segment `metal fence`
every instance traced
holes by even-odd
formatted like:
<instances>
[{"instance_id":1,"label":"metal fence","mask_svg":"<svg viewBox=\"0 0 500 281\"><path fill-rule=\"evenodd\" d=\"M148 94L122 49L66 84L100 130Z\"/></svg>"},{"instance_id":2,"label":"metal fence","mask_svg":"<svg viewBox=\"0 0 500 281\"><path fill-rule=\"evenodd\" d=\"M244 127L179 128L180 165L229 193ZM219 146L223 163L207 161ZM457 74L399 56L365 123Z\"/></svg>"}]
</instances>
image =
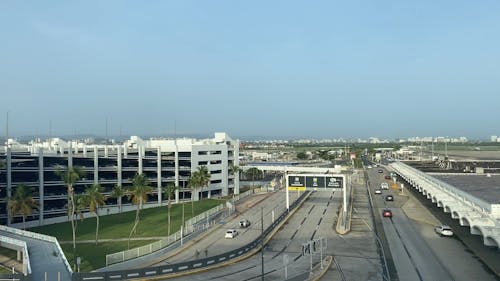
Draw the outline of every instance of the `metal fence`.
<instances>
[{"instance_id":1,"label":"metal fence","mask_svg":"<svg viewBox=\"0 0 500 281\"><path fill-rule=\"evenodd\" d=\"M204 230L215 224L214 220L217 216L217 214L221 213L224 208L224 204L221 204L201 214L186 221L186 227L165 238L147 245L119 252L106 255L106 266L126 261L150 254L166 247L179 240L180 238L200 230Z\"/></svg>"},{"instance_id":2,"label":"metal fence","mask_svg":"<svg viewBox=\"0 0 500 281\"><path fill-rule=\"evenodd\" d=\"M258 247L265 238L284 220L291 210L295 209L303 199L310 192L305 192L293 203L290 206L289 210L285 210L271 225L267 227L259 237L253 241L241 247L231 251L211 257L189 261L161 266L150 267L138 269L102 272L82 273L74 273L72 280L75 281L81 281L122 280L138 278L146 278L156 276L195 270L221 263L234 259L243 255Z\"/></svg>"}]
</instances>

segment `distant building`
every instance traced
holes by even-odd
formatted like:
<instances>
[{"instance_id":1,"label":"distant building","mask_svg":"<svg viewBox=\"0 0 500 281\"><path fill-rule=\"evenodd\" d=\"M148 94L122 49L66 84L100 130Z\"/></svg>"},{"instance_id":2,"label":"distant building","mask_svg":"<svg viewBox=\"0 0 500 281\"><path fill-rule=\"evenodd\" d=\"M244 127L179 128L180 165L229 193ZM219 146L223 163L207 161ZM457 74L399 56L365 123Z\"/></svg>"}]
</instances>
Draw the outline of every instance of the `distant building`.
<instances>
[{"instance_id":1,"label":"distant building","mask_svg":"<svg viewBox=\"0 0 500 281\"><path fill-rule=\"evenodd\" d=\"M496 135L492 135L490 139L492 143L493 142L498 142L498 138L499 139Z\"/></svg>"},{"instance_id":2,"label":"distant building","mask_svg":"<svg viewBox=\"0 0 500 281\"><path fill-rule=\"evenodd\" d=\"M186 138L174 139L157 139L143 140L135 135L121 144L105 145L74 141L66 141L55 138L45 142L34 141L27 145L20 144L11 140L4 153L0 154L0 161L5 164L0 170L0 224L7 224L7 200L14 192L17 185L24 184L33 188L35 197L40 207L29 220L39 220L41 225L46 218L67 216L67 188L55 172L58 168L63 169L74 166L80 166L86 173L75 185L75 194L82 194L86 187L95 184L100 184L104 190L104 194L108 196L115 185L126 187L131 186L131 179L137 174L143 174L148 178L153 189L153 194L149 196L147 204L160 204L164 200L160 189L168 183L172 183L180 188L175 197L176 201L191 198L191 190L187 185L188 180L193 172L200 166L206 166L211 176L209 185L200 192L194 195L194 200L214 196L224 196L232 193L239 194L239 179L230 172L231 166L239 166L239 141L231 139L226 133L215 133L215 138L198 140ZM103 208L112 208L117 206L117 199L107 198ZM124 196L123 201L124 205L132 205ZM13 222L18 222L20 217L16 216Z\"/></svg>"}]
</instances>

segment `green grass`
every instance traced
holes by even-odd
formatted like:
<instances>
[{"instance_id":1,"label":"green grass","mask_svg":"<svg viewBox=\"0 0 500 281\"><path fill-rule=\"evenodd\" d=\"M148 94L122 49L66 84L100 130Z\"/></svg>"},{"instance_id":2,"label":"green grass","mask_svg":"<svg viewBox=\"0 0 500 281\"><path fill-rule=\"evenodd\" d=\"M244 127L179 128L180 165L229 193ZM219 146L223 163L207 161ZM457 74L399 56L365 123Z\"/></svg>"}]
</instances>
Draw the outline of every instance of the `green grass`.
<instances>
[{"instance_id":1,"label":"green grass","mask_svg":"<svg viewBox=\"0 0 500 281\"><path fill-rule=\"evenodd\" d=\"M8 259L14 259L14 261L17 257L17 251L8 248L2 247L0 247L0 255L3 256L10 258Z\"/></svg>"},{"instance_id":2,"label":"green grass","mask_svg":"<svg viewBox=\"0 0 500 281\"><path fill-rule=\"evenodd\" d=\"M120 241L118 242L101 242L97 245L94 243L90 243L78 244L76 250L76 256L81 256L80 272L87 272L91 271L95 269L101 268L106 266L106 254L114 253L120 251L127 250L127 242ZM72 266L75 264L74 260L73 249L72 244L65 244L61 246L70 265ZM130 247L133 248L149 244L154 242L158 240L142 240L138 241L130 241Z\"/></svg>"},{"instance_id":3,"label":"green grass","mask_svg":"<svg viewBox=\"0 0 500 281\"><path fill-rule=\"evenodd\" d=\"M97 245L94 243L77 243L76 248L76 252L82 259L81 271L88 271L105 266L105 255L127 249L127 239L132 228L135 218L136 211L132 211L119 214L104 216L100 216L99 239L125 239L125 241L101 242ZM145 238L162 237L167 237L167 217L168 209L166 205L165 206L141 210L140 215L140 222L137 228L136 234L131 236L134 238L139 237ZM62 223L32 228L31 227L30 231L41 233L56 237L60 242L65 241L72 241L71 222ZM76 241L90 240L95 241L96 217L91 217L82 221L78 220L76 231ZM171 206L171 235L179 230L182 223L182 204L177 204ZM205 199L194 203L194 216L225 202L224 200ZM64 244L61 245L66 256L71 265L73 263L73 250L72 243ZM185 219L186 220L192 217L191 208L191 202L184 203ZM131 241L131 248L148 244L157 240L142 240L140 241Z\"/></svg>"},{"instance_id":4,"label":"green grass","mask_svg":"<svg viewBox=\"0 0 500 281\"><path fill-rule=\"evenodd\" d=\"M4 256L12 260L16 260L17 258L17 251L2 247L0 247L0 256ZM2 266L0 266L0 274L8 274L12 273L12 269L7 268Z\"/></svg>"}]
</instances>

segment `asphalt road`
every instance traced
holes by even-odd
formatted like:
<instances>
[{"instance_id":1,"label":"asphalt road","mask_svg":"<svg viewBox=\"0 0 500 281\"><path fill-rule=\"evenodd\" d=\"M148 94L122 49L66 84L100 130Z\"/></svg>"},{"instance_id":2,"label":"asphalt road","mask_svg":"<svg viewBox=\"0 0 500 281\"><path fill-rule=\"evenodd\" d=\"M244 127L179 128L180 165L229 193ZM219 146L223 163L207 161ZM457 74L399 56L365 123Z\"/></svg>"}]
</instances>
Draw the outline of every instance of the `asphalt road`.
<instances>
[{"instance_id":1,"label":"asphalt road","mask_svg":"<svg viewBox=\"0 0 500 281\"><path fill-rule=\"evenodd\" d=\"M388 172L378 173L378 168L368 170L368 175L370 179L375 213L382 222L383 229L399 280L496 280L495 276L481 265L467 247L454 238L440 237L434 233L434 226L426 222L435 221L440 222L436 217L427 217L432 215L419 203L420 212L413 210L411 220L406 214L405 207L412 198L413 194L400 195L398 190L384 190L382 195L374 195L374 189L379 187L381 182L387 181L383 178ZM393 218L382 218L382 210L388 207L393 211ZM394 202L387 202L383 199L385 195L390 193L394 196ZM412 204L418 203L415 199Z\"/></svg>"},{"instance_id":2,"label":"asphalt road","mask_svg":"<svg viewBox=\"0 0 500 281\"><path fill-rule=\"evenodd\" d=\"M308 271L310 267L311 256L302 256L302 244L313 239L326 238L333 237L332 225L341 199L340 192L335 193L329 192L316 192L311 195L289 220L274 236L265 247L264 252L264 264L265 280L283 280L285 276L285 270L284 261L286 258L289 262L286 268L288 278ZM234 264L201 273L175 278L175 280L261 280L262 261L259 253L247 259ZM279 203L271 197L261 203L273 205ZM313 264L317 264L320 259L320 253L312 256ZM250 213L255 212L260 212L258 206L249 210ZM325 245L325 255L334 250L329 248ZM328 280L341 280L339 279L325 279ZM325 243L331 243L330 240Z\"/></svg>"}]
</instances>

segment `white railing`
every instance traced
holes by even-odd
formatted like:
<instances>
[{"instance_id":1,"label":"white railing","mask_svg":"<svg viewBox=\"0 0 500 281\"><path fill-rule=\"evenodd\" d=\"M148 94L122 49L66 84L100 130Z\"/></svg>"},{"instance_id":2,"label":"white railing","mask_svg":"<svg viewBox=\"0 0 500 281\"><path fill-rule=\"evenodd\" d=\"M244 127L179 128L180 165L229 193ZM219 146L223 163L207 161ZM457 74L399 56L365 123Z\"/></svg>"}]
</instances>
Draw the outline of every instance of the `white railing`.
<instances>
[{"instance_id":1,"label":"white railing","mask_svg":"<svg viewBox=\"0 0 500 281\"><path fill-rule=\"evenodd\" d=\"M63 252L57 239L54 237L46 235L28 231L0 225L0 231L3 231L26 237L40 240L50 242L55 244L60 256L61 256L65 265L70 273L74 273L73 272Z\"/></svg>"},{"instance_id":2,"label":"white railing","mask_svg":"<svg viewBox=\"0 0 500 281\"><path fill-rule=\"evenodd\" d=\"M119 252L106 255L106 266L136 258L149 254L164 248L173 243L181 239L181 235L185 236L199 229L195 228L195 224L207 220L207 223L199 227L204 229L212 226L215 222L209 222L208 219L213 215L219 212L224 209L224 204L221 204L200 214L186 221L185 224L186 226L182 234L181 229L175 233L160 240L149 244L124 251Z\"/></svg>"},{"instance_id":3,"label":"white railing","mask_svg":"<svg viewBox=\"0 0 500 281\"><path fill-rule=\"evenodd\" d=\"M106 255L106 266L107 266L125 261L149 254L164 248L180 239L181 235L185 236L197 230L204 229L212 226L215 222L209 220L210 216L216 214L225 208L225 204L221 204L186 221L185 224L184 234L179 229L179 231L167 237L153 243L143 246L124 251L119 252ZM249 196L254 193L252 189L235 196L231 199L234 202ZM205 221L207 222L199 226L195 230L195 225Z\"/></svg>"},{"instance_id":4,"label":"white railing","mask_svg":"<svg viewBox=\"0 0 500 281\"><path fill-rule=\"evenodd\" d=\"M459 189L449 184L428 175L414 168L400 162L396 162L391 164L390 166L397 171L402 174L415 181L419 180L424 181L437 188L445 192L457 200L461 201L478 210L478 211L491 213L491 204L466 192Z\"/></svg>"}]
</instances>

